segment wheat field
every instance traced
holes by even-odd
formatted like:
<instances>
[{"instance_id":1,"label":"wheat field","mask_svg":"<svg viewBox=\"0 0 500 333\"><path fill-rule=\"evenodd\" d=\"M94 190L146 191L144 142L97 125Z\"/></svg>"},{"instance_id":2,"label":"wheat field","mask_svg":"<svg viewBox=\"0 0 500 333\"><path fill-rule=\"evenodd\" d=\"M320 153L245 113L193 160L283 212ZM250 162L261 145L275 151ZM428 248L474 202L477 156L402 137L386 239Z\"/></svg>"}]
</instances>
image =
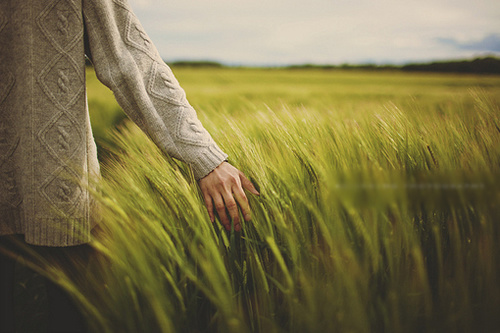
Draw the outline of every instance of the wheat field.
<instances>
[{"instance_id":1,"label":"wheat field","mask_svg":"<svg viewBox=\"0 0 500 333\"><path fill-rule=\"evenodd\" d=\"M494 332L500 330L500 207L499 203L500 139L500 76L416 74L398 72L322 70L173 68L199 118L221 148L229 154L229 161L250 177L262 194L258 197L248 194L253 217L240 232L226 232L217 222L211 225L197 186L187 165L163 155L136 126L126 120L110 93L88 68L89 106L95 135L99 144L103 178L97 195L102 211L101 229L94 243L104 265L95 264L81 281L70 280L56 272L50 272L72 293L88 317L94 332Z\"/></svg>"}]
</instances>

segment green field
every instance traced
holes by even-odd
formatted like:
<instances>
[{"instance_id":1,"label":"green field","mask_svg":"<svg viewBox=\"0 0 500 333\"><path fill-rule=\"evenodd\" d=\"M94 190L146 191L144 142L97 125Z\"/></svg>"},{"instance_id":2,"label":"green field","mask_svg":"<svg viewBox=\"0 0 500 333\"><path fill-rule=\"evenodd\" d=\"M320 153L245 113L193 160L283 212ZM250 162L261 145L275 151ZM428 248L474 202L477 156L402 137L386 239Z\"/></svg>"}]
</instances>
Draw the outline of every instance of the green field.
<instances>
[{"instance_id":1,"label":"green field","mask_svg":"<svg viewBox=\"0 0 500 333\"><path fill-rule=\"evenodd\" d=\"M88 71L89 107L102 161L102 231L95 245L106 259L105 268L90 273L84 282L66 283L90 317L95 332L492 332L500 330L500 191L500 77L379 72L264 69L203 69L173 68L199 118L234 164L260 187L260 197L249 195L254 218L239 233L225 232L219 224L211 224L189 167L164 156L136 127L125 121L111 94L97 82L92 72ZM120 131L109 131L117 125Z\"/></svg>"}]
</instances>

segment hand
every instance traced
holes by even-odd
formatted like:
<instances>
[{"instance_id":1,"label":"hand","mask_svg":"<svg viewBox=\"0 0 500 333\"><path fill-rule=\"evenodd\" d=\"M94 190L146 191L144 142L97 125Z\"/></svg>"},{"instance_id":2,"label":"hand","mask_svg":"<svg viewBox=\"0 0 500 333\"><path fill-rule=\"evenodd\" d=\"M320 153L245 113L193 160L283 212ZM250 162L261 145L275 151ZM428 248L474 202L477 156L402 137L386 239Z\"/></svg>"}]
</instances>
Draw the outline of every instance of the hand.
<instances>
[{"instance_id":1,"label":"hand","mask_svg":"<svg viewBox=\"0 0 500 333\"><path fill-rule=\"evenodd\" d=\"M243 173L227 162L223 162L210 173L199 181L199 185L203 194L204 199L211 221L215 222L214 211L214 207L217 212L221 222L227 231L231 229L231 224L226 212L228 212L234 224L235 231L241 231L240 219L238 209L238 204L242 212L245 221L251 220L251 213L248 200L243 189L244 188L256 195L260 194L255 188L251 181L247 179Z\"/></svg>"}]
</instances>

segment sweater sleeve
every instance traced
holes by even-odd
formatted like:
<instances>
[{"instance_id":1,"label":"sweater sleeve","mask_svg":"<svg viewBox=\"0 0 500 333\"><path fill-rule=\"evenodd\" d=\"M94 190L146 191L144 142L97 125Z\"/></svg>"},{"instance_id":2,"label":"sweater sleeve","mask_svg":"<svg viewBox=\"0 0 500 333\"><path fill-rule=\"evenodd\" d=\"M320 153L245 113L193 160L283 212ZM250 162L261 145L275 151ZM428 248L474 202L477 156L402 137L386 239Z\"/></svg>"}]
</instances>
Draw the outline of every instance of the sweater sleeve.
<instances>
[{"instance_id":1,"label":"sweater sleeve","mask_svg":"<svg viewBox=\"0 0 500 333\"><path fill-rule=\"evenodd\" d=\"M216 144L197 118L196 112L188 102L184 92L170 69L161 58L158 52L131 9L126 0L83 0L83 10L88 40L88 46L97 77L101 82L112 90L118 102L128 116L166 153L189 164L192 168L196 179L202 179L228 157Z\"/></svg>"}]
</instances>

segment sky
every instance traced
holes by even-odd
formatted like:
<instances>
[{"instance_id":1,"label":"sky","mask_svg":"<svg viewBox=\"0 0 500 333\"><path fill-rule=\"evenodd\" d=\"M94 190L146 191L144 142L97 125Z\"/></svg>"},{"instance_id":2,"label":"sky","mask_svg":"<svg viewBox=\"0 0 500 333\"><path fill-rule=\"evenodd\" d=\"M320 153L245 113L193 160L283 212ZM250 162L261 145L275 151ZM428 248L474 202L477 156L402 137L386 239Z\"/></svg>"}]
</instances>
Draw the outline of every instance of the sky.
<instances>
[{"instance_id":1,"label":"sky","mask_svg":"<svg viewBox=\"0 0 500 333\"><path fill-rule=\"evenodd\" d=\"M209 60L231 65L262 65L267 66L311 63L316 64L365 64L398 64L459 59L467 59L489 55L500 56L500 0L128 0L165 61L192 60Z\"/></svg>"}]
</instances>

